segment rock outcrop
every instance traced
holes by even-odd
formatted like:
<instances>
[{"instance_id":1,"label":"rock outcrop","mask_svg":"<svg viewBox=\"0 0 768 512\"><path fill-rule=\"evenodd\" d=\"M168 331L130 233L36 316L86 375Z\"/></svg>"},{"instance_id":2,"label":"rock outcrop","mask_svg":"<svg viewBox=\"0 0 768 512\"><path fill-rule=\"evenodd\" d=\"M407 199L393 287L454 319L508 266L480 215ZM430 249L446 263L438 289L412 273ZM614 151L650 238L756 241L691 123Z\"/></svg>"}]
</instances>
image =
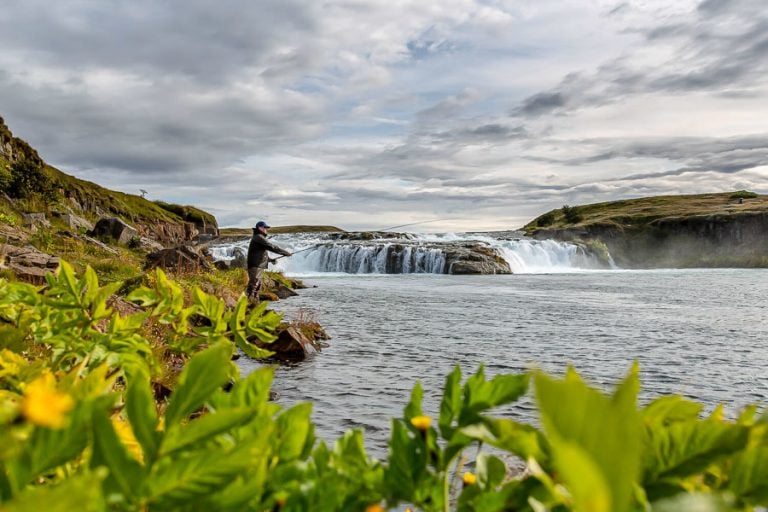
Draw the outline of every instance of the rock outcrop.
<instances>
[{"instance_id":1,"label":"rock outcrop","mask_svg":"<svg viewBox=\"0 0 768 512\"><path fill-rule=\"evenodd\" d=\"M453 246L445 251L446 255L446 264L445 273L457 275L490 274L508 274L512 273L509 265L505 259L493 248L484 244L477 243L473 244L464 244L459 247Z\"/></svg>"},{"instance_id":2,"label":"rock outcrop","mask_svg":"<svg viewBox=\"0 0 768 512\"><path fill-rule=\"evenodd\" d=\"M202 253L192 246L184 245L173 248L169 248L148 254L145 266L146 270L158 268L180 272L190 272L202 270L210 270L213 268L208 256Z\"/></svg>"},{"instance_id":3,"label":"rock outcrop","mask_svg":"<svg viewBox=\"0 0 768 512\"><path fill-rule=\"evenodd\" d=\"M121 245L127 245L134 240L138 240L139 236L139 232L134 227L130 226L121 219L116 217L107 217L99 220L89 235L94 237L110 239Z\"/></svg>"},{"instance_id":4,"label":"rock outcrop","mask_svg":"<svg viewBox=\"0 0 768 512\"><path fill-rule=\"evenodd\" d=\"M568 228L539 230L532 235L539 240L549 238L567 241L582 241L597 240L604 243L616 264L624 268L679 268L702 267L768 267L768 213L746 212L737 214L724 214L658 218L642 226L619 226L607 224L593 224Z\"/></svg>"},{"instance_id":5,"label":"rock outcrop","mask_svg":"<svg viewBox=\"0 0 768 512\"><path fill-rule=\"evenodd\" d=\"M0 244L0 257L2 257L2 267L9 269L15 274L18 279L35 284L45 284L45 273L54 271L59 266L59 258L40 251L31 246L19 247L6 244Z\"/></svg>"}]
</instances>

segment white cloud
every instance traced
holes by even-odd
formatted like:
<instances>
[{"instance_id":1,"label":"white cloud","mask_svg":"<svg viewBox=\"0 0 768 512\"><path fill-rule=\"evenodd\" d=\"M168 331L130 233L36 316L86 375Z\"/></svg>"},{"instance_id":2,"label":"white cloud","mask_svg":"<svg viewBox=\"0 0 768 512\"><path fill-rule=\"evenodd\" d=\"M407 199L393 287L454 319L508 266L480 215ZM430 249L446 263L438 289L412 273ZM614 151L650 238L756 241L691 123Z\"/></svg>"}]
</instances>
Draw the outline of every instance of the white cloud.
<instances>
[{"instance_id":1,"label":"white cloud","mask_svg":"<svg viewBox=\"0 0 768 512\"><path fill-rule=\"evenodd\" d=\"M761 187L768 161L768 137L763 120L768 116L768 18L748 0L693 2L544 0L532 3L513 0L366 0L318 2L307 0L236 0L221 6L200 0L111 4L75 1L9 0L0 11L0 94L5 99L2 114L17 134L30 141L52 163L87 179L133 193L144 187L155 198L195 204L214 211L224 225L248 225L262 217L273 223L320 223L352 228L371 228L431 219L449 219L428 225L429 229L514 228L551 207L641 195Z\"/></svg>"}]
</instances>

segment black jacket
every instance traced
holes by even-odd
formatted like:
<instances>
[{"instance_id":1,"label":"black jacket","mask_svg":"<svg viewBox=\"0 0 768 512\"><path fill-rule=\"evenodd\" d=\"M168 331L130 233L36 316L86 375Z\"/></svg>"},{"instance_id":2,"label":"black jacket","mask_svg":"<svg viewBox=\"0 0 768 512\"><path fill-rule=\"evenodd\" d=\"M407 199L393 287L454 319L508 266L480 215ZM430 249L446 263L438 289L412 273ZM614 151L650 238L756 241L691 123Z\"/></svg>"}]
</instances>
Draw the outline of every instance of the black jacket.
<instances>
[{"instance_id":1,"label":"black jacket","mask_svg":"<svg viewBox=\"0 0 768 512\"><path fill-rule=\"evenodd\" d=\"M269 251L287 256L291 254L290 252L268 241L265 235L255 232L249 245L247 260L247 264L248 268L258 267L259 268L267 268L269 259L267 251Z\"/></svg>"}]
</instances>

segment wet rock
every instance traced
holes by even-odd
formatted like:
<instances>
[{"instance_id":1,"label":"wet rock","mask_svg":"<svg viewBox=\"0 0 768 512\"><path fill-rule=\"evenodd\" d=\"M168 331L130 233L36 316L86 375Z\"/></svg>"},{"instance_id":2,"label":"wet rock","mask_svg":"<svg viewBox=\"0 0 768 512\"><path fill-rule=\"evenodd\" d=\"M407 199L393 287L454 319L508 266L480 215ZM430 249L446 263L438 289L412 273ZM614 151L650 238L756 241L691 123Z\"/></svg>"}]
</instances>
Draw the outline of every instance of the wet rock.
<instances>
[{"instance_id":1,"label":"wet rock","mask_svg":"<svg viewBox=\"0 0 768 512\"><path fill-rule=\"evenodd\" d=\"M298 361L303 360L310 355L320 351L322 346L314 340L308 338L297 326L288 326L279 333L277 340L269 344L251 340L256 345L264 349L274 352L273 359L284 361Z\"/></svg>"},{"instance_id":2,"label":"wet rock","mask_svg":"<svg viewBox=\"0 0 768 512\"><path fill-rule=\"evenodd\" d=\"M101 218L96 224L94 228L89 235L101 238L107 238L115 240L118 244L127 245L133 240L139 238L139 234L137 230L126 223L122 220L116 217Z\"/></svg>"},{"instance_id":3,"label":"wet rock","mask_svg":"<svg viewBox=\"0 0 768 512\"><path fill-rule=\"evenodd\" d=\"M455 275L496 274L508 274L512 273L509 265L503 257L493 248L484 244L467 244L457 247L452 247L446 250L446 273Z\"/></svg>"},{"instance_id":4,"label":"wet rock","mask_svg":"<svg viewBox=\"0 0 768 512\"><path fill-rule=\"evenodd\" d=\"M18 279L35 284L45 284L45 275L49 272L53 271L59 266L59 258L40 251L31 246L21 247L5 244L0 244L0 255L2 255L2 267L7 268L14 272Z\"/></svg>"}]
</instances>

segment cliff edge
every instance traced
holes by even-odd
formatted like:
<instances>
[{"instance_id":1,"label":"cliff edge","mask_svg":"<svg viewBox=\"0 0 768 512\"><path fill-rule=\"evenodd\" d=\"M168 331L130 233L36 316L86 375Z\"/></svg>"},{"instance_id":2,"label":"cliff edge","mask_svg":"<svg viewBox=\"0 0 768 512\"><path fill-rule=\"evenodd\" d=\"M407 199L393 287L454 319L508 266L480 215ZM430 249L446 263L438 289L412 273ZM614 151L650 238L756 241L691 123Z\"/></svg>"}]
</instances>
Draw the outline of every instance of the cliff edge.
<instances>
[{"instance_id":1,"label":"cliff edge","mask_svg":"<svg viewBox=\"0 0 768 512\"><path fill-rule=\"evenodd\" d=\"M548 238L569 241L598 241L604 243L617 265L626 268L754 267L768 268L768 196L745 191L722 193L651 197L575 206L568 206L545 213L522 228L528 235L538 239Z\"/></svg>"}]
</instances>

